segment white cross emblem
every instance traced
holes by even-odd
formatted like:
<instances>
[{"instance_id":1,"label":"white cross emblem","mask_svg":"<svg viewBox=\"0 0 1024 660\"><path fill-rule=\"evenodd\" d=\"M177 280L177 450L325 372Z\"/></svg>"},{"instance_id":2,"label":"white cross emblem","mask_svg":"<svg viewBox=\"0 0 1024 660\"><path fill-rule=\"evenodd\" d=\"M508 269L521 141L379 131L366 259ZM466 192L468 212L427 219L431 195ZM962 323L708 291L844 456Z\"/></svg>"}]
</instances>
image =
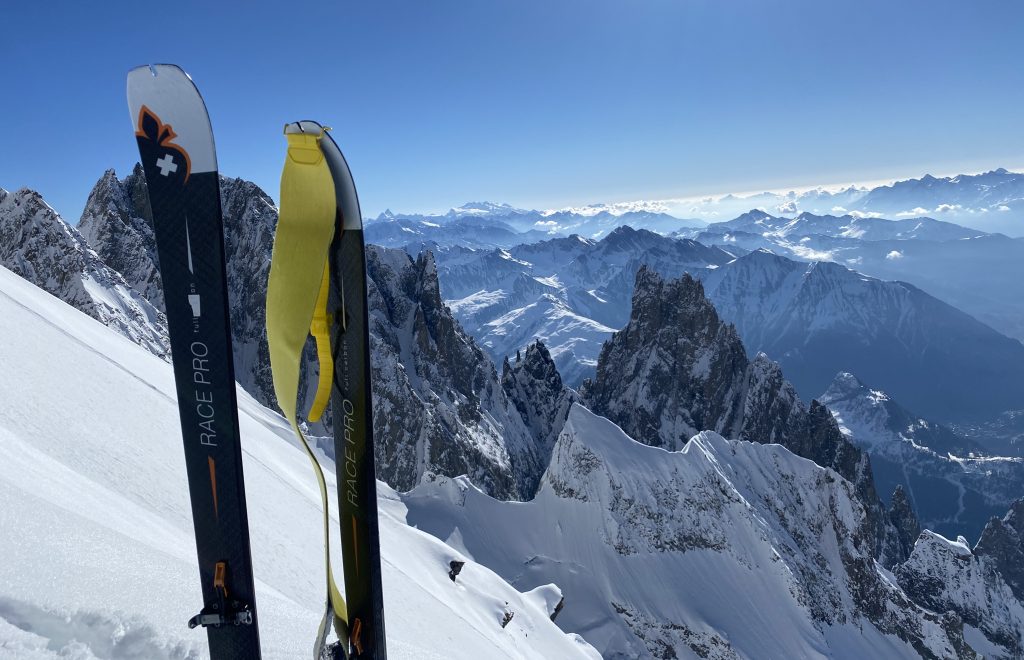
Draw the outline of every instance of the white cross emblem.
<instances>
[{"instance_id":1,"label":"white cross emblem","mask_svg":"<svg viewBox=\"0 0 1024 660\"><path fill-rule=\"evenodd\" d=\"M169 174L177 171L178 167L173 158L170 154L165 154L164 156L156 161L156 165L160 170L160 174L163 176L168 176Z\"/></svg>"}]
</instances>

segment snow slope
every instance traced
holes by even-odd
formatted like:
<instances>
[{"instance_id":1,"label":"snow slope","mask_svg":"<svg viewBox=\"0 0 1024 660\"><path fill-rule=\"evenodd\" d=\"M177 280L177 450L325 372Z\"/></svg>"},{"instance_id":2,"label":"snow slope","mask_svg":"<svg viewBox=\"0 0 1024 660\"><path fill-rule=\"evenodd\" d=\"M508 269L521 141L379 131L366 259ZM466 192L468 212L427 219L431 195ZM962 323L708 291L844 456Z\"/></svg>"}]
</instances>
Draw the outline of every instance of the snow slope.
<instances>
[{"instance_id":1,"label":"snow slope","mask_svg":"<svg viewBox=\"0 0 1024 660\"><path fill-rule=\"evenodd\" d=\"M101 658L189 659L206 657L204 634L186 629L185 621L201 607L189 504L171 366L5 269L0 270L0 530L0 659ZM468 562L456 584L447 577L448 561L464 558L459 551L405 524L406 508L394 492L380 483L385 597L390 652L394 658L595 658L597 653L578 637L560 632L548 617L561 592L552 584L521 594L483 566ZM298 448L284 420L239 390L241 427L264 659L304 657L311 647L323 602L319 499L307 460ZM504 630L499 624L507 609L516 614Z\"/></svg>"},{"instance_id":2,"label":"snow slope","mask_svg":"<svg viewBox=\"0 0 1024 660\"><path fill-rule=\"evenodd\" d=\"M955 622L914 606L868 554L871 544L865 532L865 514L850 483L781 447L726 440L711 431L698 434L681 451L672 452L634 442L612 423L575 404L571 410L536 499L526 503L499 502L488 497L464 478L421 485L403 497L412 523L455 545L523 590L549 582L552 575L561 576L567 600L558 624L583 634L608 658L856 658L975 657L963 644Z\"/></svg>"}]
</instances>

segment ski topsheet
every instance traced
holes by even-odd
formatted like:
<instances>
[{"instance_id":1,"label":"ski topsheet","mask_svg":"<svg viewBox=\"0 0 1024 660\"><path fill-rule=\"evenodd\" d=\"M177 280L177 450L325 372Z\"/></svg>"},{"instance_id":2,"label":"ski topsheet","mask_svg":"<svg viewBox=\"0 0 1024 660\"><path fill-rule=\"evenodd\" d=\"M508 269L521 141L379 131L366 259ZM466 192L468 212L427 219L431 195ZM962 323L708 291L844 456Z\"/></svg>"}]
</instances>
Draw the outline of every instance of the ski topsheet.
<instances>
[{"instance_id":1,"label":"ski topsheet","mask_svg":"<svg viewBox=\"0 0 1024 660\"><path fill-rule=\"evenodd\" d=\"M373 438L369 335L365 249L358 198L349 168L338 146L318 122L301 121L286 125L285 132L320 135L319 144L333 179L340 223L329 251L330 286L327 307L333 321L329 329L333 369L331 400L338 488L339 516L349 639L343 641L350 657L369 660L386 660L386 650Z\"/></svg>"},{"instance_id":2,"label":"ski topsheet","mask_svg":"<svg viewBox=\"0 0 1024 660\"><path fill-rule=\"evenodd\" d=\"M196 538L203 602L202 611L188 623L192 627L201 625L207 628L212 660L258 660L260 656L233 366L218 176L212 129L203 100L189 76L175 65L158 65L135 68L128 73L127 96L147 184L166 304L166 312Z\"/></svg>"},{"instance_id":3,"label":"ski topsheet","mask_svg":"<svg viewBox=\"0 0 1024 660\"><path fill-rule=\"evenodd\" d=\"M352 176L340 149L328 133L320 143L334 179L342 227L330 252L331 293L328 304L336 320L332 328L332 350L335 369L332 392L333 424L346 596L354 657L376 660L386 660L386 650L374 450L365 246L359 204Z\"/></svg>"}]
</instances>

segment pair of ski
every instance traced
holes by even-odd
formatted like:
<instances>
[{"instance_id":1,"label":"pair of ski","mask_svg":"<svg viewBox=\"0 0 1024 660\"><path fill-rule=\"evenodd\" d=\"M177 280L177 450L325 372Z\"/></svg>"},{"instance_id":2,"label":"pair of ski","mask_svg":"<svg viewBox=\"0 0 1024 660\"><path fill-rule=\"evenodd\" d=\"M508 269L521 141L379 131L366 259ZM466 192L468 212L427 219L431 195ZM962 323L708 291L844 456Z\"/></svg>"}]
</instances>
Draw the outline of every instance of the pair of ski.
<instances>
[{"instance_id":1,"label":"pair of ski","mask_svg":"<svg viewBox=\"0 0 1024 660\"><path fill-rule=\"evenodd\" d=\"M211 125L203 100L188 74L174 65L155 65L132 70L128 76L128 101L148 188L162 280L193 515L204 607L188 624L207 628L212 660L259 660L260 650L235 388L218 173ZM319 124L306 121L287 125L286 133L317 136L314 145L329 174L331 232L326 245L307 249L321 252L322 289L305 294L316 299L320 319L331 320L319 335L321 369L331 370L322 380L333 403L346 603L334 587L327 552L328 590L326 623L333 619L340 641L328 647L323 624L314 649L314 659L342 656L378 660L386 659L373 450L364 244L358 203L351 175L339 148ZM306 446L321 482L326 529L328 502L318 461ZM277 263L280 243L275 241L275 271L288 270ZM301 436L292 405L292 425ZM275 309L268 299L268 319ZM271 321L267 331L280 331Z\"/></svg>"}]
</instances>

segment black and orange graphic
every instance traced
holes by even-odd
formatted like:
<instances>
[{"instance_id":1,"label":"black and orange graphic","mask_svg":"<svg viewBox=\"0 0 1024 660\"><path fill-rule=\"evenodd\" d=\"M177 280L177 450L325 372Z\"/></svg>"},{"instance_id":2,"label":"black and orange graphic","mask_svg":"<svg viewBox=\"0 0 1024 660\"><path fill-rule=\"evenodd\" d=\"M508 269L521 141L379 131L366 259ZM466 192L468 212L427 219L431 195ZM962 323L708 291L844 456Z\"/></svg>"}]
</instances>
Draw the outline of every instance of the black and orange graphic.
<instances>
[{"instance_id":1,"label":"black and orange graphic","mask_svg":"<svg viewBox=\"0 0 1024 660\"><path fill-rule=\"evenodd\" d=\"M178 136L171 125L165 123L151 110L146 105L142 105L138 116L136 136L139 140L140 151L148 155L164 156L168 154L178 154L186 166L182 183L187 183L191 172L191 159L186 150L172 141ZM144 140L151 143L147 145L143 143Z\"/></svg>"}]
</instances>

